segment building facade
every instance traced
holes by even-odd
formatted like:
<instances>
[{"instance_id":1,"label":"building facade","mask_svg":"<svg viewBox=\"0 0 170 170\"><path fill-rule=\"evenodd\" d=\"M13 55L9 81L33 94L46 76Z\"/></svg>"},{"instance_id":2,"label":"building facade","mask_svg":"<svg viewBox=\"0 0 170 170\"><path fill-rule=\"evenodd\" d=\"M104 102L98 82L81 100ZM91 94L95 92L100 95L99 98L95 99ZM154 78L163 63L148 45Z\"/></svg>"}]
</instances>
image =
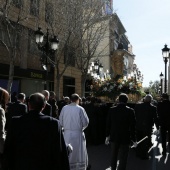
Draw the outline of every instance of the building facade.
<instances>
[{"instance_id":1,"label":"building facade","mask_svg":"<svg viewBox=\"0 0 170 170\"><path fill-rule=\"evenodd\" d=\"M15 91L16 93L22 92L26 94L27 96L35 92L41 92L44 88L46 84L48 90L57 92L55 87L57 83L53 65L50 63L47 64L48 70L43 70L41 60L43 53L37 48L37 44L35 42L35 37L34 33L40 26L45 34L48 28L51 35L59 34L59 30L55 27L57 29L52 29L51 22L54 27L57 22L54 17L56 13L58 7L56 2L51 0L45 1L34 0L29 1L25 0L14 0L7 2L7 5L5 0L0 0L0 11L2 11L0 17L0 48L1 52L0 57L0 86L7 89L8 83L10 78L13 78L12 88L11 93ZM59 96L67 95L67 96L74 92L79 93L81 92L79 81L81 80L81 76L76 68L70 66L65 72L62 76L60 82L60 92ZM64 64L64 55L60 56L61 60L59 67L62 68ZM14 67L13 71L11 73L12 67ZM60 52L59 55L63 55Z\"/></svg>"},{"instance_id":2,"label":"building facade","mask_svg":"<svg viewBox=\"0 0 170 170\"><path fill-rule=\"evenodd\" d=\"M126 30L123 25L121 21L116 13L114 13L112 19L110 23L110 37L111 41L110 46L111 55L114 55L116 53L118 48L120 44L122 44L124 52L123 58L124 60L123 76L127 76L133 72L133 68L135 57L135 55L133 53L133 48L127 36L126 35Z\"/></svg>"},{"instance_id":3,"label":"building facade","mask_svg":"<svg viewBox=\"0 0 170 170\"><path fill-rule=\"evenodd\" d=\"M75 5L72 1L67 2L63 1L46 0L46 1L33 0L29 1L25 0L12 0L6 4L6 0L0 0L0 48L1 52L0 57L0 86L5 88L9 87L8 83L12 76L13 79L12 88L11 92L21 92L26 93L27 96L37 91L41 92L46 86L49 91L56 91L59 100L63 96L69 96L75 92L81 95L82 88L81 84L82 80L82 73L75 63L76 53L75 51L76 43L81 42L81 37L85 43L86 39L80 35L79 30L83 30L83 25L86 25L90 17L86 16L85 21L82 20L82 16L78 17L79 12L83 13L81 9L86 7L81 5L83 1L77 1ZM93 55L92 61L98 59L103 65L104 71L108 70L112 75L113 71L111 65L111 57L117 49L119 43L122 43L126 52L124 56L124 75L130 74L133 69L134 59L135 57L133 53L132 47L126 35L125 36L126 31L118 16L114 13L113 15L113 1L102 1L102 6L97 19L92 10L91 16L92 15L90 23L92 20L95 24L95 30L103 29L106 31L102 31L103 37L99 42ZM52 59L53 62L48 61L47 71L42 69L42 58L44 58L44 54L37 47L35 40L35 32L40 26L45 35L48 27L49 35L58 35L60 43L59 44L59 48ZM89 6L91 9L90 2L86 4L88 11L86 15L90 14ZM80 10L79 11L75 16L75 10ZM85 54L79 53L80 47L77 52L83 56ZM89 43L95 40L89 39ZM76 20L71 20L74 16ZM73 39L77 40L73 43ZM69 33L72 33L70 37Z\"/></svg>"}]
</instances>

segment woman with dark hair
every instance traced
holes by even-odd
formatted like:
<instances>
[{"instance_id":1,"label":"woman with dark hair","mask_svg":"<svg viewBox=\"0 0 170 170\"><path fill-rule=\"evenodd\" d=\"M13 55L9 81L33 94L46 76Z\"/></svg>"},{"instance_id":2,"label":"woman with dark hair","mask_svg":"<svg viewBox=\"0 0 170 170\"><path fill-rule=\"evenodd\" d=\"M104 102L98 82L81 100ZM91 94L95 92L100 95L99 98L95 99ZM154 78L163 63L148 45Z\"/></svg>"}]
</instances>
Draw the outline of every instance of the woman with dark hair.
<instances>
[{"instance_id":1,"label":"woman with dark hair","mask_svg":"<svg viewBox=\"0 0 170 170\"><path fill-rule=\"evenodd\" d=\"M1 163L1 156L3 152L5 137L6 137L5 132L5 126L6 120L5 116L6 104L8 103L9 99L9 93L4 89L0 87L0 165Z\"/></svg>"}]
</instances>

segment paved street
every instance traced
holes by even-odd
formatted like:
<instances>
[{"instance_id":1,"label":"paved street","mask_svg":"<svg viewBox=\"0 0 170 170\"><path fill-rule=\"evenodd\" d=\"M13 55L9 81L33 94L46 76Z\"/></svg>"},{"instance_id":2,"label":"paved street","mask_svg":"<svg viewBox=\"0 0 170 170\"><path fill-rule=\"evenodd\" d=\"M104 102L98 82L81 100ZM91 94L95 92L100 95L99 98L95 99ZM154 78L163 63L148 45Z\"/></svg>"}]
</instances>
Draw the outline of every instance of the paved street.
<instances>
[{"instance_id":1,"label":"paved street","mask_svg":"<svg viewBox=\"0 0 170 170\"><path fill-rule=\"evenodd\" d=\"M153 136L153 144L154 142L153 148L150 149L151 160L142 160L136 157L135 154L135 150L133 149L130 150L128 161L127 170L169 170L170 168L170 160L168 152L166 157L162 157L161 152L162 152L161 143L159 143L159 138L155 138L157 137L154 135ZM90 145L87 147L89 156L89 161L92 166L91 170L109 170L110 164L110 145L107 146L103 144L102 145L94 146Z\"/></svg>"}]
</instances>

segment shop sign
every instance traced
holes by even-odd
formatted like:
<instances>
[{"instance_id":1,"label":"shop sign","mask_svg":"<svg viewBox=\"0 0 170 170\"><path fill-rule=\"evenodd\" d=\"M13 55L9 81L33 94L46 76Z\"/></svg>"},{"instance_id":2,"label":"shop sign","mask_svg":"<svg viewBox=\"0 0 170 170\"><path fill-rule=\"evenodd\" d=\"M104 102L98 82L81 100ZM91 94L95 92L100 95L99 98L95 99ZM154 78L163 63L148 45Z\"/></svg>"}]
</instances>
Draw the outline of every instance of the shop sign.
<instances>
[{"instance_id":1,"label":"shop sign","mask_svg":"<svg viewBox=\"0 0 170 170\"><path fill-rule=\"evenodd\" d=\"M30 72L31 76L30 74L31 78L37 78L42 79L43 78L43 74L32 72Z\"/></svg>"}]
</instances>

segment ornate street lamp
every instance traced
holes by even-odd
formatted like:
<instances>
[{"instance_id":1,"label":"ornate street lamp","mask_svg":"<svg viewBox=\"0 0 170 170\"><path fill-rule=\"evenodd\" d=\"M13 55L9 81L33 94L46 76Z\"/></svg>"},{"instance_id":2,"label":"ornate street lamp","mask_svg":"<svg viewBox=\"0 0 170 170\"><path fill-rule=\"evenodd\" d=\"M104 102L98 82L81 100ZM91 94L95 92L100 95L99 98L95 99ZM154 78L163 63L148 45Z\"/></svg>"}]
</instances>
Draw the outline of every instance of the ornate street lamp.
<instances>
[{"instance_id":1,"label":"ornate street lamp","mask_svg":"<svg viewBox=\"0 0 170 170\"><path fill-rule=\"evenodd\" d=\"M38 49L42 51L44 55L45 56L41 57L41 61L44 66L45 64L47 68L47 66L48 62L52 64L53 63L54 65L54 61L52 60L52 56L53 56L55 52L58 48L59 41L55 35L53 38L49 39L49 31L47 28L47 32L45 36L44 35L43 31L42 33L40 26L36 32L35 30L35 39L38 46Z\"/></svg>"},{"instance_id":2,"label":"ornate street lamp","mask_svg":"<svg viewBox=\"0 0 170 170\"><path fill-rule=\"evenodd\" d=\"M47 85L46 80L48 72L47 66L49 62L51 64L54 66L55 65L55 61L52 60L54 60L53 57L56 50L58 49L59 41L55 35L53 38L49 38L49 32L48 28L45 36L43 32L42 33L40 26L36 32L35 30L35 40L37 44L39 50L42 51L43 54L40 59L43 70L46 71L45 80L44 89L47 89Z\"/></svg>"},{"instance_id":3,"label":"ornate street lamp","mask_svg":"<svg viewBox=\"0 0 170 170\"><path fill-rule=\"evenodd\" d=\"M97 70L98 70L99 66L99 61L97 59L94 63L94 69Z\"/></svg>"},{"instance_id":4,"label":"ornate street lamp","mask_svg":"<svg viewBox=\"0 0 170 170\"><path fill-rule=\"evenodd\" d=\"M164 76L161 71L160 78L160 93L162 96L162 92L163 80L163 76Z\"/></svg>"},{"instance_id":5,"label":"ornate street lamp","mask_svg":"<svg viewBox=\"0 0 170 170\"><path fill-rule=\"evenodd\" d=\"M93 77L95 79L104 79L103 65L98 61L100 60L94 60L96 61L92 62L91 63L88 70L88 74L92 75L90 76Z\"/></svg>"},{"instance_id":6,"label":"ornate street lamp","mask_svg":"<svg viewBox=\"0 0 170 170\"><path fill-rule=\"evenodd\" d=\"M162 53L163 59L165 63L165 82L164 85L165 83L164 89L165 87L164 91L166 94L167 90L167 64L169 56L169 52L170 50L167 46L166 43L163 49L162 48Z\"/></svg>"},{"instance_id":7,"label":"ornate street lamp","mask_svg":"<svg viewBox=\"0 0 170 170\"><path fill-rule=\"evenodd\" d=\"M100 62L99 67L99 71L102 72L103 70L103 66Z\"/></svg>"}]
</instances>

